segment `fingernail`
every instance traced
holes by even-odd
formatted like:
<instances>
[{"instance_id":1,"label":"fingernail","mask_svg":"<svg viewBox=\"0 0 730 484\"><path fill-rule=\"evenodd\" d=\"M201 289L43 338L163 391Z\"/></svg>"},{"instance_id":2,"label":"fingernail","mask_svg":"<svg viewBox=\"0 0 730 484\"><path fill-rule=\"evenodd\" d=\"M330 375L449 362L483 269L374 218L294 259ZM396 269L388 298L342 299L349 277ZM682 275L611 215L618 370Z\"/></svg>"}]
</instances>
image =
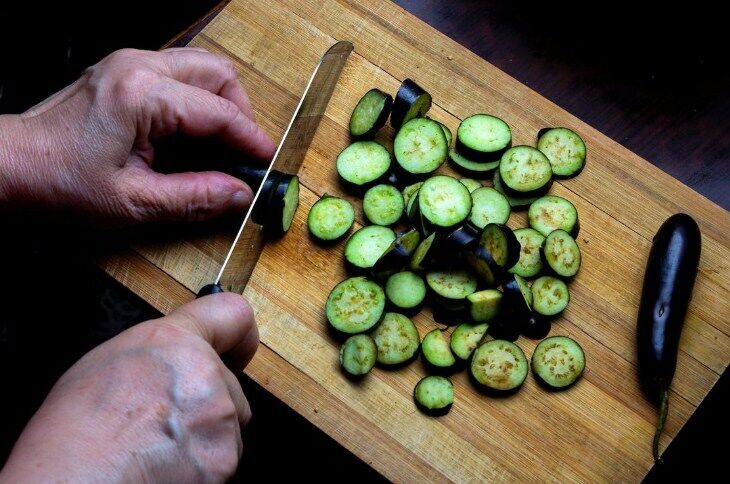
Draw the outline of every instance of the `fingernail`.
<instances>
[{"instance_id":1,"label":"fingernail","mask_svg":"<svg viewBox=\"0 0 730 484\"><path fill-rule=\"evenodd\" d=\"M248 205L251 197L250 193L246 190L240 190L233 193L231 199L233 204L238 207L243 207Z\"/></svg>"}]
</instances>

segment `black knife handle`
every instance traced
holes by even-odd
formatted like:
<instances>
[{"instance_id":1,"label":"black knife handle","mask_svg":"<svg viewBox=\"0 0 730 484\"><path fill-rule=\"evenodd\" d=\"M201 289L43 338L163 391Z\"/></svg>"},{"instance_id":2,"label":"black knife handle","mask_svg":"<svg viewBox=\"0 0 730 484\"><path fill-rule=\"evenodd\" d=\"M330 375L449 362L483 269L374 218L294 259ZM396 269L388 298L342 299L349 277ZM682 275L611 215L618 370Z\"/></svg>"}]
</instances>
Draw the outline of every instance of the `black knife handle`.
<instances>
[{"instance_id":1,"label":"black knife handle","mask_svg":"<svg viewBox=\"0 0 730 484\"><path fill-rule=\"evenodd\" d=\"M197 298L199 298L212 294L222 293L226 291L217 283L213 284L208 284L202 287L197 294Z\"/></svg>"}]
</instances>

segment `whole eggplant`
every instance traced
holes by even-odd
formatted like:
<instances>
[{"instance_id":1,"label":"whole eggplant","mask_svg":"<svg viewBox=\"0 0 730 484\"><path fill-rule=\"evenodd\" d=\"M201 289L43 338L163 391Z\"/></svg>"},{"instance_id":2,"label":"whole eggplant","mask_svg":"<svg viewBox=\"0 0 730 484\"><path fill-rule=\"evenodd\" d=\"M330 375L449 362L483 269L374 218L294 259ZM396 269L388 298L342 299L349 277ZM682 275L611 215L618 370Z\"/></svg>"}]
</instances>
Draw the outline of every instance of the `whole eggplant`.
<instances>
[{"instance_id":1,"label":"whole eggplant","mask_svg":"<svg viewBox=\"0 0 730 484\"><path fill-rule=\"evenodd\" d=\"M642 389L649 400L660 408L653 446L654 459L659 461L659 438L663 429L668 411L668 392L675 370L680 336L698 269L701 250L701 236L699 228L694 219L686 214L680 213L672 216L663 223L654 238L646 269L638 314L637 327L639 378Z\"/></svg>"}]
</instances>

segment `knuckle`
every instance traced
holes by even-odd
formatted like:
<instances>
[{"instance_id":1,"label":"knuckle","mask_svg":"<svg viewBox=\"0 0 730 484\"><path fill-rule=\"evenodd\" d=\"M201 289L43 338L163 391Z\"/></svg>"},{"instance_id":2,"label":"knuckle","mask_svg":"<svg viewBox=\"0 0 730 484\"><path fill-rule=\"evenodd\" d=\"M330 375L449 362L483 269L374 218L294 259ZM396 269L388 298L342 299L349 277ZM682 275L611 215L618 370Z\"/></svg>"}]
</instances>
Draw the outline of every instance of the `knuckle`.
<instances>
[{"instance_id":1,"label":"knuckle","mask_svg":"<svg viewBox=\"0 0 730 484\"><path fill-rule=\"evenodd\" d=\"M194 188L192 195L182 207L182 211L181 216L184 220L195 221L203 220L209 218L214 212L217 205L216 200L216 194L214 189L206 185Z\"/></svg>"},{"instance_id":2,"label":"knuckle","mask_svg":"<svg viewBox=\"0 0 730 484\"><path fill-rule=\"evenodd\" d=\"M143 341L156 343L180 340L186 338L186 334L179 328L165 322L165 317L160 319L148 321L133 327L130 331L133 336Z\"/></svg>"},{"instance_id":3,"label":"knuckle","mask_svg":"<svg viewBox=\"0 0 730 484\"><path fill-rule=\"evenodd\" d=\"M200 383L208 389L212 389L214 385L213 383L221 379L220 359L211 351L200 352L197 356L196 369L197 377ZM223 410L222 414L226 414Z\"/></svg>"},{"instance_id":4,"label":"knuckle","mask_svg":"<svg viewBox=\"0 0 730 484\"><path fill-rule=\"evenodd\" d=\"M229 100L220 96L216 96L217 108L223 115L226 118L230 121L232 121L240 114L240 110L236 104Z\"/></svg>"},{"instance_id":5,"label":"knuckle","mask_svg":"<svg viewBox=\"0 0 730 484\"><path fill-rule=\"evenodd\" d=\"M226 78L232 80L237 80L238 74L235 63L229 58L225 57L218 56L222 65L224 73Z\"/></svg>"},{"instance_id":6,"label":"knuckle","mask_svg":"<svg viewBox=\"0 0 730 484\"><path fill-rule=\"evenodd\" d=\"M143 98L146 92L159 80L159 75L141 66L132 64L121 67L111 87L113 98L119 102L124 104L137 101Z\"/></svg>"},{"instance_id":7,"label":"knuckle","mask_svg":"<svg viewBox=\"0 0 730 484\"><path fill-rule=\"evenodd\" d=\"M137 58L141 55L141 51L135 49L129 48L123 48L113 52L107 56L104 60L108 63L113 64L125 64Z\"/></svg>"},{"instance_id":8,"label":"knuckle","mask_svg":"<svg viewBox=\"0 0 730 484\"><path fill-rule=\"evenodd\" d=\"M163 205L152 186L146 181L135 183L130 183L123 187L120 191L125 194L124 201L125 210L132 221L137 222L143 222L154 219L160 215L163 209Z\"/></svg>"}]
</instances>

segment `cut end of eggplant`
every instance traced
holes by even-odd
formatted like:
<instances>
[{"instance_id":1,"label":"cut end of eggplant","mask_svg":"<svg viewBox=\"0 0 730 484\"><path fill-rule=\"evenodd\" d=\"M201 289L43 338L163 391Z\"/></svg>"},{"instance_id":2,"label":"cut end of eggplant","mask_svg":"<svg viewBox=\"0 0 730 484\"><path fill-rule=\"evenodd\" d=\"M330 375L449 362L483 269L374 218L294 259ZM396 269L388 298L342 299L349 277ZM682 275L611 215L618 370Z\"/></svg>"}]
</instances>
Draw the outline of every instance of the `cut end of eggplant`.
<instances>
[{"instance_id":1,"label":"cut end of eggplant","mask_svg":"<svg viewBox=\"0 0 730 484\"><path fill-rule=\"evenodd\" d=\"M428 93L411 79L405 79L397 91L391 114L391 124L394 129L398 130L406 123L412 119L418 117L423 117L429 110L432 102L431 95Z\"/></svg>"}]
</instances>

